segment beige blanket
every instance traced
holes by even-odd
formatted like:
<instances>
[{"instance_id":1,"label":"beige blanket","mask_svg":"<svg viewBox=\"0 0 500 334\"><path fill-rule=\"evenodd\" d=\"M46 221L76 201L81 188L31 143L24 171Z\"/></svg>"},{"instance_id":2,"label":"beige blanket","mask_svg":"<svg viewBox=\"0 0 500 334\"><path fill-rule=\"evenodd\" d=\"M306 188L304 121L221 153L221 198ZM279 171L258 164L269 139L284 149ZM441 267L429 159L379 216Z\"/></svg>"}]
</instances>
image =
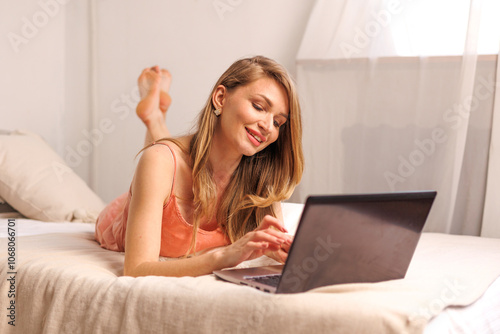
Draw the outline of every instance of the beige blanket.
<instances>
[{"instance_id":1,"label":"beige blanket","mask_svg":"<svg viewBox=\"0 0 500 334\"><path fill-rule=\"evenodd\" d=\"M1 280L0 291L0 333L250 333L421 333L428 320L449 305L467 305L478 299L493 280L500 275L500 239L491 239L426 233L422 236L406 279L373 284L358 284L331 286L306 293L287 295L272 295L250 288L220 281L212 275L194 278L145 277L141 278L121 277L124 254L100 249L90 232L73 234L52 234L17 238L16 310L14 327L8 324L9 291L10 285L6 260L7 239L0 239Z\"/></svg>"}]
</instances>

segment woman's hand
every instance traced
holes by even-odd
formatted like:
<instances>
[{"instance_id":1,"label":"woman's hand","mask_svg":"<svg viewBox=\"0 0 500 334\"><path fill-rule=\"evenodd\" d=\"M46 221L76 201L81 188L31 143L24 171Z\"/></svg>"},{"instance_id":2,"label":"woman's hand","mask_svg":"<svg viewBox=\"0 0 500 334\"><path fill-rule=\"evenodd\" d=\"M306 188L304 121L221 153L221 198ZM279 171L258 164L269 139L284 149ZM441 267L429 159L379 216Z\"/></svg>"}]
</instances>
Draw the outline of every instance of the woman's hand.
<instances>
[{"instance_id":1,"label":"woman's hand","mask_svg":"<svg viewBox=\"0 0 500 334\"><path fill-rule=\"evenodd\" d=\"M263 220L259 226L256 230L269 228L273 229L277 229L284 234L285 241L277 251L270 250L265 252L265 255L281 263L285 263L286 259L287 259L291 244L293 240L293 236L289 235L288 232L280 222L279 220L269 215L266 215Z\"/></svg>"},{"instance_id":2,"label":"woman's hand","mask_svg":"<svg viewBox=\"0 0 500 334\"><path fill-rule=\"evenodd\" d=\"M253 231L249 232L232 244L220 250L220 254L222 263L222 268L233 267L244 261L255 259L263 255L267 255L280 262L285 262L288 251L292 241L292 237L286 233L286 230L276 218L268 215L264 217L260 225Z\"/></svg>"}]
</instances>

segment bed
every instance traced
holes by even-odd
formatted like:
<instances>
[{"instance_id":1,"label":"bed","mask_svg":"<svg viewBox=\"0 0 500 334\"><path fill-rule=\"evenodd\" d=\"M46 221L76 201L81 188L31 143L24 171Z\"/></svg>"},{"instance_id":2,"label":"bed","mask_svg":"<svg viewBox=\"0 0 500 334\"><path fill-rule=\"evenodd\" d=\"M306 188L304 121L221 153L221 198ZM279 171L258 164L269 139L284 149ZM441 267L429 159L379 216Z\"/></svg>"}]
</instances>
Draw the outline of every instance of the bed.
<instances>
[{"instance_id":1,"label":"bed","mask_svg":"<svg viewBox=\"0 0 500 334\"><path fill-rule=\"evenodd\" d=\"M4 163L9 149L0 142L1 161L0 202L8 204L0 215L0 308L3 312L0 323L0 333L262 333L266 332L289 333L496 333L500 332L500 239L430 233L423 233L405 279L376 283L345 284L325 287L298 294L274 295L250 288L221 281L210 275L195 278L145 277L135 278L122 276L124 254L102 249L94 239L94 217L103 204L84 184L67 179L57 186L71 184L72 193L78 193L76 201L63 189L51 190L51 196L40 196L33 180L29 180L32 170L20 179L22 165L15 166L14 184L4 176L10 173ZM303 204L283 203L285 225L294 232ZM239 265L245 267L272 263L271 259L264 257ZM55 182L45 174L34 178L45 188ZM76 177L66 168L64 178ZM23 135L27 141L40 140L29 135ZM50 157L48 164L52 167L56 157ZM28 191L22 189L29 182Z\"/></svg>"}]
</instances>

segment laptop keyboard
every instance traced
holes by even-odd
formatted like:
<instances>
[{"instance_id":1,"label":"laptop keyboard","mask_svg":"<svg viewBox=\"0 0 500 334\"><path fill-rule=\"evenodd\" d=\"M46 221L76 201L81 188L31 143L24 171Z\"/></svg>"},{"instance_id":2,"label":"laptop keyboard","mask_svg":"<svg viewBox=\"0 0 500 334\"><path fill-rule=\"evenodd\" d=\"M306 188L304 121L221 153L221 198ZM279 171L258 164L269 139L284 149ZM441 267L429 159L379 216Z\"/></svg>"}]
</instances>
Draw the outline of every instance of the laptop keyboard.
<instances>
[{"instance_id":1,"label":"laptop keyboard","mask_svg":"<svg viewBox=\"0 0 500 334\"><path fill-rule=\"evenodd\" d=\"M275 287L277 287L281 277L281 274L275 274L271 275L257 276L252 276L244 277L247 279L260 283Z\"/></svg>"}]
</instances>

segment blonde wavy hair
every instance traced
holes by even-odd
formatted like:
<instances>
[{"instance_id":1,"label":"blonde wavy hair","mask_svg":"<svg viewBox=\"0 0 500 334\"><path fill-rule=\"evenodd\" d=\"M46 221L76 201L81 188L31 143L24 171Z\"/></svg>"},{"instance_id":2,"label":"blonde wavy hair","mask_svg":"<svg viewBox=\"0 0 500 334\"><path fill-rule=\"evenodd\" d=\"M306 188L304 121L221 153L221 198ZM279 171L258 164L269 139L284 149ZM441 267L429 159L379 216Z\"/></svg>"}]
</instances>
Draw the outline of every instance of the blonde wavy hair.
<instances>
[{"instance_id":1,"label":"blonde wavy hair","mask_svg":"<svg viewBox=\"0 0 500 334\"><path fill-rule=\"evenodd\" d=\"M256 56L251 58L239 59L226 70L215 84L209 97L199 116L197 130L194 134L189 148L183 150L189 155L192 169L195 216L192 242L188 254L195 249L197 232L201 219L214 217L232 243L256 228L265 215L277 216L273 208L273 204L289 198L301 179L304 166L302 143L302 127L300 106L295 86L287 71L280 65L271 59L261 56ZM213 203L217 201L217 191L215 182L212 176L212 169L208 161L212 141L218 120L214 112L215 108L212 102L212 97L218 85L223 85L230 92L264 77L272 78L284 88L288 96L289 118L280 128L278 139L263 150L252 156L243 156L238 166L234 172L217 207ZM177 140L167 139L179 145Z\"/></svg>"}]
</instances>

